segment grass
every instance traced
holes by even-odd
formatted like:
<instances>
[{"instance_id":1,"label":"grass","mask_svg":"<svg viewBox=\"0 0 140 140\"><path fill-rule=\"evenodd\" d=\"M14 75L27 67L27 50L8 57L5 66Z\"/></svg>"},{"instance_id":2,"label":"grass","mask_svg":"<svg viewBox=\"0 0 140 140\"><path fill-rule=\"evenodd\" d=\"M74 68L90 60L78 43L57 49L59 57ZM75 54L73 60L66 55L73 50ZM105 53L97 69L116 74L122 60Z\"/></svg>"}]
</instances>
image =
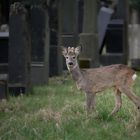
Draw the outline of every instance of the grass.
<instances>
[{"instance_id":1,"label":"grass","mask_svg":"<svg viewBox=\"0 0 140 140\"><path fill-rule=\"evenodd\" d=\"M55 77L50 79L50 83L48 86L34 87L34 91L33 94L26 95L22 95L17 97L10 97L9 101L4 100L0 102L0 140L113 140L111 139L120 140L131 140L133 139L138 140L140 136L140 114L136 108L127 97L123 95L123 106L119 112L113 117L108 117L109 114L114 107L114 103L113 90L109 89L105 91L97 96L97 101L96 110L91 113L92 114L87 114L84 107L85 101L85 95L79 91L77 89L74 83L69 76L65 76L61 77ZM140 78L138 78L134 87L134 90L140 98Z\"/></svg>"}]
</instances>

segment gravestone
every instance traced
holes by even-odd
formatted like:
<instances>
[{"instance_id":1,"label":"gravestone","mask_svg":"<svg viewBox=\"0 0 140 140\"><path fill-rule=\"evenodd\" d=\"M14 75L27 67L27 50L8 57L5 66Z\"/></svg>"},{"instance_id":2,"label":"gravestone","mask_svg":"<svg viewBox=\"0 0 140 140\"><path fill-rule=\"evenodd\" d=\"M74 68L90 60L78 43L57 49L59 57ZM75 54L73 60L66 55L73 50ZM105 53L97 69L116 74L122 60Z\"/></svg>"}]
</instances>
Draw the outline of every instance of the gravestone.
<instances>
[{"instance_id":1,"label":"gravestone","mask_svg":"<svg viewBox=\"0 0 140 140\"><path fill-rule=\"evenodd\" d=\"M127 31L128 23L128 1L126 0L118 0L116 4L115 8L113 8L114 11L110 20L109 22L108 20L108 25L106 26L105 35L104 33L103 43L100 50L100 61L102 65L118 64L119 63L125 64L127 63L128 53L128 35ZM102 23L104 27L104 22L100 22L101 25ZM103 50L103 47L107 49L104 49L104 53L102 50ZM100 39L99 38L100 44L102 43ZM105 14L105 11L104 12Z\"/></svg>"},{"instance_id":2,"label":"gravestone","mask_svg":"<svg viewBox=\"0 0 140 140\"><path fill-rule=\"evenodd\" d=\"M47 11L47 9L41 5L37 5L36 4L32 5L30 13L31 18L30 22L31 26L31 35L32 53L32 57L31 74L31 80L33 85L39 85L46 84L48 83L49 71L49 44L50 46L49 39L49 22L48 24L49 19Z\"/></svg>"},{"instance_id":3,"label":"gravestone","mask_svg":"<svg viewBox=\"0 0 140 140\"><path fill-rule=\"evenodd\" d=\"M16 95L29 92L31 87L30 80L30 69L31 61L30 54L31 44L30 35L30 31L27 18L28 18L28 14L26 10L22 4L18 2L15 3L10 6L10 23L9 42L9 84L8 84L10 92Z\"/></svg>"},{"instance_id":4,"label":"gravestone","mask_svg":"<svg viewBox=\"0 0 140 140\"><path fill-rule=\"evenodd\" d=\"M81 61L84 61L85 58L85 60L89 60L92 61L87 63L91 64L90 67L95 67L99 66L99 62L98 49L98 35L97 22L96 24L97 20L97 0L84 0L84 11L83 24L83 28L82 33L79 34L80 39L80 43L82 46L82 52L80 56Z\"/></svg>"},{"instance_id":5,"label":"gravestone","mask_svg":"<svg viewBox=\"0 0 140 140\"><path fill-rule=\"evenodd\" d=\"M62 62L63 64L62 59L63 59L62 56L60 47L62 46L66 47L70 46L74 46L74 48L77 44L78 40L78 1L72 0L60 0L59 3L58 13L59 15L58 14L59 20L58 18L59 28L59 46L58 51L59 49L58 58L58 62L60 66L59 67L61 73Z\"/></svg>"},{"instance_id":6,"label":"gravestone","mask_svg":"<svg viewBox=\"0 0 140 140\"><path fill-rule=\"evenodd\" d=\"M109 24L111 17L114 11L112 11L114 10L108 7L104 7L104 6L100 8L98 16L98 32L99 44L98 48L99 46L98 50L99 48L99 53L101 53L102 52L104 40L108 24Z\"/></svg>"},{"instance_id":7,"label":"gravestone","mask_svg":"<svg viewBox=\"0 0 140 140\"><path fill-rule=\"evenodd\" d=\"M75 46L77 42L78 36L78 3L74 0L60 0L59 5L59 27L60 31L61 45L68 46L68 45L71 46Z\"/></svg>"}]
</instances>

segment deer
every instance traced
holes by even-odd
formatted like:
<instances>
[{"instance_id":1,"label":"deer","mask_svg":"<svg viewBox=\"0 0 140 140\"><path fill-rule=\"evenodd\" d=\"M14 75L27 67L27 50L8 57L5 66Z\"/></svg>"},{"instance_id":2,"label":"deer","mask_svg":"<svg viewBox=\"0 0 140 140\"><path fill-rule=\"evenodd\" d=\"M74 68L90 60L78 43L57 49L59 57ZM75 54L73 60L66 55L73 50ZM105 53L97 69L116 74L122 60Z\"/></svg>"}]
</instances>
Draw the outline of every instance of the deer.
<instances>
[{"instance_id":1,"label":"deer","mask_svg":"<svg viewBox=\"0 0 140 140\"><path fill-rule=\"evenodd\" d=\"M126 65L122 64L113 64L108 66L104 66L96 68L82 69L80 69L78 62L78 57L81 51L81 46L77 46L79 47L62 47L62 55L65 57L66 63L67 68L71 75L73 80L76 82L77 88L85 93L86 97L86 108L87 112L91 112L95 107L96 99L97 92L98 93L105 90L105 89L113 87L115 90L114 95L115 93L115 106L109 116L112 116L117 113L120 109L122 105L122 100L121 96L123 92L135 105L139 110L140 108L140 99L133 93L132 88L134 82L137 76L135 71L133 69Z\"/></svg>"}]
</instances>

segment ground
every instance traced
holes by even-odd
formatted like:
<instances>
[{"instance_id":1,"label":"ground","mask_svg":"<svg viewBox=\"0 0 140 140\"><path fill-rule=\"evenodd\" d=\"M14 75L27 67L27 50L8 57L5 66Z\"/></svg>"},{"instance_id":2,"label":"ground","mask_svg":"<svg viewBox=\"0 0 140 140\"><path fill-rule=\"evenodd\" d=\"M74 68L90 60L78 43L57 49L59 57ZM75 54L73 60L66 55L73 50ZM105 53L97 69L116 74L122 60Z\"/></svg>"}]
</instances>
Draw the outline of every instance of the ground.
<instances>
[{"instance_id":1,"label":"ground","mask_svg":"<svg viewBox=\"0 0 140 140\"><path fill-rule=\"evenodd\" d=\"M85 103L85 95L81 92L77 90L76 86L72 80L70 76L66 75L61 77L54 77L50 79L49 85L37 87L33 87L33 92L27 95L23 95L16 97L9 97L8 101L4 100L0 102L0 140L103 140L113 140L111 139L120 140L131 140L133 139L138 140L140 136L140 113L129 99L123 94L123 106L119 112L113 117L108 117L109 113L110 113L114 106L114 101L113 90L109 89L103 92L97 96L97 101L96 110L89 114L88 115L84 107ZM134 88L134 92L140 97L140 75L136 81Z\"/></svg>"}]
</instances>

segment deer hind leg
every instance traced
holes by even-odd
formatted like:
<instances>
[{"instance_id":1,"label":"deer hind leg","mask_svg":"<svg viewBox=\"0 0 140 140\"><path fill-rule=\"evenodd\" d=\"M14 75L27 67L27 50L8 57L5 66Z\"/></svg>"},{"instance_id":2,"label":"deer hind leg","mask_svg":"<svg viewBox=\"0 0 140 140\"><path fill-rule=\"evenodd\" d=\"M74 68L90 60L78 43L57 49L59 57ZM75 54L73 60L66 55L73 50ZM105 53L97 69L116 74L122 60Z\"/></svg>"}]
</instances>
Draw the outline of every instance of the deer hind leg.
<instances>
[{"instance_id":1,"label":"deer hind leg","mask_svg":"<svg viewBox=\"0 0 140 140\"><path fill-rule=\"evenodd\" d=\"M130 88L131 87L121 87L120 90L124 93L125 93L126 96L135 104L138 109L140 109L140 100L133 92Z\"/></svg>"},{"instance_id":2,"label":"deer hind leg","mask_svg":"<svg viewBox=\"0 0 140 140\"><path fill-rule=\"evenodd\" d=\"M94 93L86 92L86 107L88 112L89 112L95 108L95 94Z\"/></svg>"},{"instance_id":3,"label":"deer hind leg","mask_svg":"<svg viewBox=\"0 0 140 140\"><path fill-rule=\"evenodd\" d=\"M122 105L121 93L119 89L116 89L115 96L115 106L110 115L111 116L118 112Z\"/></svg>"}]
</instances>

